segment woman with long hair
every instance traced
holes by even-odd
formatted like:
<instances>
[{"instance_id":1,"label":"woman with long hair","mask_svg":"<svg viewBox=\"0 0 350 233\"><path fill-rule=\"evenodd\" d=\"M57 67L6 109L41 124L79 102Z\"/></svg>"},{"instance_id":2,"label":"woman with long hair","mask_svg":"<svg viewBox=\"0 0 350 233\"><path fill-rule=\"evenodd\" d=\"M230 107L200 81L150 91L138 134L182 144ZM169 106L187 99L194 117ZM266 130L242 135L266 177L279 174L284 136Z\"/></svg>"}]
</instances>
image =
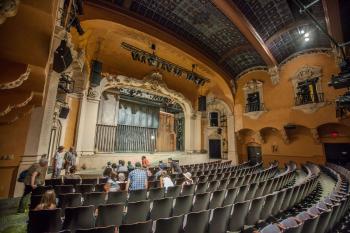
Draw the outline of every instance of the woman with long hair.
<instances>
[{"instance_id":1,"label":"woman with long hair","mask_svg":"<svg viewBox=\"0 0 350 233\"><path fill-rule=\"evenodd\" d=\"M47 190L42 197L41 201L36 207L34 210L46 210L55 209L56 207L56 196L54 190Z\"/></svg>"}]
</instances>

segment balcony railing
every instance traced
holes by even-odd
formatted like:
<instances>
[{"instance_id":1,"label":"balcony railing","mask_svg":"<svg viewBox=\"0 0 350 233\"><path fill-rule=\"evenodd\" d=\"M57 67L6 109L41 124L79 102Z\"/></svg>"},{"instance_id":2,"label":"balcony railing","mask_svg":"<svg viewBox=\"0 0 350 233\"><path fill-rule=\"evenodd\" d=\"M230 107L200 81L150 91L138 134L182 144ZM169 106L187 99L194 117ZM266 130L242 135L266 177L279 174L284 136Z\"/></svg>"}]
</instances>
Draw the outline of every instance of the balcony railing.
<instances>
[{"instance_id":1,"label":"balcony railing","mask_svg":"<svg viewBox=\"0 0 350 233\"><path fill-rule=\"evenodd\" d=\"M298 94L295 98L295 105L297 106L309 104L316 103L320 103L324 102L324 93L315 93L317 94L303 95Z\"/></svg>"},{"instance_id":2,"label":"balcony railing","mask_svg":"<svg viewBox=\"0 0 350 233\"><path fill-rule=\"evenodd\" d=\"M263 103L248 103L247 105L246 103L245 113L252 112L263 111L265 110L264 105Z\"/></svg>"}]
</instances>

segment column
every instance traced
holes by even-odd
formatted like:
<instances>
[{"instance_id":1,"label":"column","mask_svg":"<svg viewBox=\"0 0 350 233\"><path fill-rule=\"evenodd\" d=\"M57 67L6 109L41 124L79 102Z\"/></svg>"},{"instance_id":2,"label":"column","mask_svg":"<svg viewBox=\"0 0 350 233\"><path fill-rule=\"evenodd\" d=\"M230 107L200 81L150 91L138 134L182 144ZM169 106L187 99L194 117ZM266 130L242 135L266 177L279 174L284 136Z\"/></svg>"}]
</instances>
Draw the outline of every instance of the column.
<instances>
[{"instance_id":1,"label":"column","mask_svg":"<svg viewBox=\"0 0 350 233\"><path fill-rule=\"evenodd\" d=\"M232 163L235 165L239 163L237 150L236 146L235 131L234 117L232 114L228 114L227 117L227 134L228 142L227 140L228 146L228 160L232 160Z\"/></svg>"},{"instance_id":2,"label":"column","mask_svg":"<svg viewBox=\"0 0 350 233\"><path fill-rule=\"evenodd\" d=\"M28 168L31 164L38 161L43 154L47 154L48 152L50 140L50 135L53 122L55 107L59 76L56 72L51 72L47 78L47 86L45 87L45 91L46 97L43 106L34 108L31 114L31 118L26 140L25 150L23 155L19 166L18 173L19 174L24 170ZM23 191L23 184L16 182L14 196L17 197L21 195Z\"/></svg>"},{"instance_id":3,"label":"column","mask_svg":"<svg viewBox=\"0 0 350 233\"><path fill-rule=\"evenodd\" d=\"M194 120L193 134L194 144L194 152L199 153L200 153L201 149L202 149L201 140L201 136L202 126L201 122L202 114L201 112L197 112L196 117Z\"/></svg>"}]
</instances>

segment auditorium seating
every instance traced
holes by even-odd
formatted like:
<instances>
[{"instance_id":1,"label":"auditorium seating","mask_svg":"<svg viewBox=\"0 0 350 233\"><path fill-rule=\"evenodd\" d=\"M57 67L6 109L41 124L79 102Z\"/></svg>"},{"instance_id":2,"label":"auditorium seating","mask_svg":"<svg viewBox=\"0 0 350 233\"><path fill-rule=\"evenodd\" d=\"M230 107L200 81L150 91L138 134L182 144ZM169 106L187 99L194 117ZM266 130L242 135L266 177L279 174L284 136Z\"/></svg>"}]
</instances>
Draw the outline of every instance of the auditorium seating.
<instances>
[{"instance_id":1,"label":"auditorium seating","mask_svg":"<svg viewBox=\"0 0 350 233\"><path fill-rule=\"evenodd\" d=\"M82 228L89 229L95 226L106 226L109 222L107 213L113 215L111 212L115 211L115 215L119 214L124 206L126 211L125 216L110 223L116 226L120 226L121 232L126 232L138 228L138 224L148 226L147 220L153 222L153 231L160 232L157 227L164 227L165 221L175 225L180 221L179 215L184 218L179 229L184 229L185 232L190 232L195 226L191 219L206 219L197 230L211 230L211 232L220 232L212 227L222 221L227 223L227 230L241 229L245 224L253 225L264 217L265 218L270 216L272 211L271 205L271 201L276 200L280 192L285 192L295 179L295 169L288 165L283 173L278 173L277 168L277 164L273 163L268 168L262 169L261 165L244 166L239 169L234 169L226 180L227 184L231 181L233 189L220 189L221 180L212 185L211 192L207 192L210 185L210 183L216 180L218 170L222 173L226 174L232 167L228 166L222 169L218 166L212 168L215 170L206 173L212 175L211 182L207 182L205 192L196 193L199 182L188 189L184 193L180 191L172 192L171 197L167 197L163 189L142 190L137 192L131 193L128 200L126 191L115 192L111 192L106 196L107 200L102 198L106 193L87 192L59 195L59 200L68 195L83 198L83 203L73 203L79 207L66 207L70 205L58 205L66 210L64 227L74 230ZM76 221L75 216L71 209L82 207L92 204L94 204L85 209L85 215L92 221L92 225ZM294 195L309 187L304 193L306 196L311 190L315 186L303 186L303 189L292 189ZM91 215L90 208L92 208L92 214L97 207L99 214L101 210L101 216L98 214L95 222L93 214ZM106 203L114 203L117 205L106 205ZM189 190L193 194L184 196L188 194ZM222 179L226 176L218 176ZM224 215L224 219L218 218ZM253 211L257 208L260 211ZM242 186L237 186L237 184L242 184ZM270 197L275 195L275 199ZM160 194L155 192L159 190ZM135 202L130 201L137 199ZM156 221L160 221L159 225Z\"/></svg>"}]
</instances>

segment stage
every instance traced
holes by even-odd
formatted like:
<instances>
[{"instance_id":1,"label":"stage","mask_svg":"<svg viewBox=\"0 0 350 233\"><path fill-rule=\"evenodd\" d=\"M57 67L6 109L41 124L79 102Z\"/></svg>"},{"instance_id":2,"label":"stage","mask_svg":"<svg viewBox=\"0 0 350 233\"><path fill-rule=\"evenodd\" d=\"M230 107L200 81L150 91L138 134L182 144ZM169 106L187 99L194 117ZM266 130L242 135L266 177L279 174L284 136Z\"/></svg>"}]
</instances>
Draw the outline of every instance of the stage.
<instances>
[{"instance_id":1,"label":"stage","mask_svg":"<svg viewBox=\"0 0 350 233\"><path fill-rule=\"evenodd\" d=\"M107 162L118 163L119 160L124 160L125 162L130 161L134 164L136 162L141 162L141 158L144 154L150 162L152 166L156 166L160 160L166 163L168 158L172 158L179 161L180 165L183 165L197 163L202 163L210 161L208 154L202 154L196 153L192 154L188 154L184 152L160 152L151 154L143 153L100 153L92 155L86 155L79 157L78 164L79 162L79 172L78 172L81 176L86 177L101 175L104 167L106 166ZM81 167L86 167L86 169L81 169Z\"/></svg>"}]
</instances>

